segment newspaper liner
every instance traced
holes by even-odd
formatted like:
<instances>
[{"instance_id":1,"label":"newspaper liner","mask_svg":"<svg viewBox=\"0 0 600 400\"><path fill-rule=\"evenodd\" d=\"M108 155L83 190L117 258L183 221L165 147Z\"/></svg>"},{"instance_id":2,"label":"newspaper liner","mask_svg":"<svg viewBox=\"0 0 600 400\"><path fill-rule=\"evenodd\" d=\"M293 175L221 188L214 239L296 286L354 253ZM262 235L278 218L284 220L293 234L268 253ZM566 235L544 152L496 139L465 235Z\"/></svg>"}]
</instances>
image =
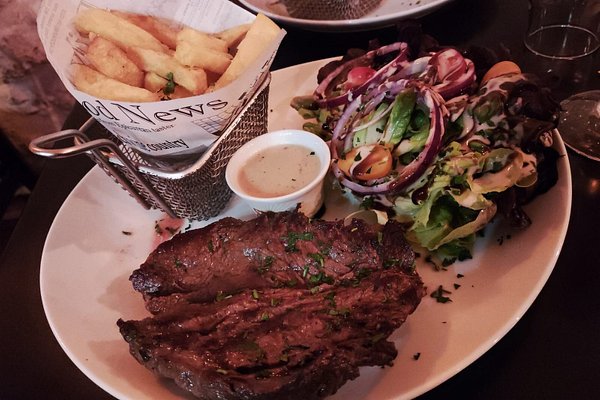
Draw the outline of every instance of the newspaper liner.
<instances>
[{"instance_id":1,"label":"newspaper liner","mask_svg":"<svg viewBox=\"0 0 600 400\"><path fill-rule=\"evenodd\" d=\"M157 157L189 154L198 155L214 142L222 130L252 96L268 72L274 56L285 33L282 29L278 37L240 77L225 87L206 94L174 100L141 103L114 101L94 97L77 90L69 80L69 65L81 62L77 54L86 44L71 22L80 10L92 7L125 11L168 19L177 24L189 26L204 32L213 33L254 21L254 15L226 0L182 0L131 2L104 0L43 0L37 18L38 32L48 59L67 89L91 115L125 144L145 154Z\"/></svg>"}]
</instances>

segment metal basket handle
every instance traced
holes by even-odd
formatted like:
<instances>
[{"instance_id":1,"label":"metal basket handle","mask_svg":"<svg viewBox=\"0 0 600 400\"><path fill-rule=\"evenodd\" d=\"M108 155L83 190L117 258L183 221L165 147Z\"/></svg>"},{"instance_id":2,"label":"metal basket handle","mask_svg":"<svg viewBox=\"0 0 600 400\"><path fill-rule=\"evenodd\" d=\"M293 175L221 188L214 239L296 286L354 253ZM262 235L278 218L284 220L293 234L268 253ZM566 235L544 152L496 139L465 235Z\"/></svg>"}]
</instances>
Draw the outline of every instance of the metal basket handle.
<instances>
[{"instance_id":1,"label":"metal basket handle","mask_svg":"<svg viewBox=\"0 0 600 400\"><path fill-rule=\"evenodd\" d=\"M172 209L138 170L137 166L125 156L116 143L104 138L91 140L85 133L96 121L90 117L79 129L69 129L49 134L33 139L29 145L30 151L38 155L50 158L64 158L86 153L126 190L146 209L151 209L150 205L142 194L136 188L132 182L128 179L109 161L108 156L116 157L147 193L170 217L178 218ZM58 141L73 139L69 145L60 148Z\"/></svg>"}]
</instances>

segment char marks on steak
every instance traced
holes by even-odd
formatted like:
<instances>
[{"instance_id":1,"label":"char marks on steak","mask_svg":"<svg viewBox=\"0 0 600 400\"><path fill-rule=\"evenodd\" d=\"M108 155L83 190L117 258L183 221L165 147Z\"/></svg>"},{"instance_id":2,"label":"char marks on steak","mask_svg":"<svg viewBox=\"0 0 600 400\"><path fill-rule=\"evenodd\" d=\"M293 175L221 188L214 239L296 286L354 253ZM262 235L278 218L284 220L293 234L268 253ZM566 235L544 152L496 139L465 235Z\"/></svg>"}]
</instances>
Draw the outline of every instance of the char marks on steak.
<instances>
[{"instance_id":1,"label":"char marks on steak","mask_svg":"<svg viewBox=\"0 0 600 400\"><path fill-rule=\"evenodd\" d=\"M347 380L357 378L360 366L391 365L397 353L393 343L386 340L416 308L425 292L422 282L413 269L414 254L405 241L399 224L390 222L380 231L358 220L345 227L342 222L311 220L296 212L284 213L264 213L249 222L226 218L204 228L179 235L158 247L131 277L134 287L144 295L149 310L156 315L140 321L118 321L120 332L129 344L131 353L139 362L160 376L171 378L180 386L202 399L317 399L335 393Z\"/></svg>"},{"instance_id":2,"label":"char marks on steak","mask_svg":"<svg viewBox=\"0 0 600 400\"><path fill-rule=\"evenodd\" d=\"M282 213L264 213L249 222L231 218L225 218L204 228L178 235L158 247L131 277L134 289L142 293L148 310L153 313L161 312L179 302L200 302L211 301L220 296L234 293L245 288L309 287L328 282L350 282L386 264L395 263L411 269L414 263L414 253L404 239L401 227L393 223L385 225L382 238L375 228L357 219L347 226L340 222L310 220L298 212Z\"/></svg>"}]
</instances>

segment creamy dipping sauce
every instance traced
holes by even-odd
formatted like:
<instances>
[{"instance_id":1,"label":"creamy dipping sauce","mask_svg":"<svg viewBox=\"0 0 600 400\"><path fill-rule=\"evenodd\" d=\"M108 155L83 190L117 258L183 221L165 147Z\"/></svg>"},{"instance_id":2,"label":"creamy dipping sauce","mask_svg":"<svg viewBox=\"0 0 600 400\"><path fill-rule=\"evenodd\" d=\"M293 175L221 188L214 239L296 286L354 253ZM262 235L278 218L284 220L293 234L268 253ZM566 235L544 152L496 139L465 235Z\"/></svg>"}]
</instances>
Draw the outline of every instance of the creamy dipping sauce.
<instances>
[{"instance_id":1,"label":"creamy dipping sauce","mask_svg":"<svg viewBox=\"0 0 600 400\"><path fill-rule=\"evenodd\" d=\"M249 159L241 170L238 177L239 185L244 192L251 196L265 198L283 196L294 192L306 186L317 177L321 169L319 158L312 150L304 146L286 144L271 147L258 152Z\"/></svg>"}]
</instances>

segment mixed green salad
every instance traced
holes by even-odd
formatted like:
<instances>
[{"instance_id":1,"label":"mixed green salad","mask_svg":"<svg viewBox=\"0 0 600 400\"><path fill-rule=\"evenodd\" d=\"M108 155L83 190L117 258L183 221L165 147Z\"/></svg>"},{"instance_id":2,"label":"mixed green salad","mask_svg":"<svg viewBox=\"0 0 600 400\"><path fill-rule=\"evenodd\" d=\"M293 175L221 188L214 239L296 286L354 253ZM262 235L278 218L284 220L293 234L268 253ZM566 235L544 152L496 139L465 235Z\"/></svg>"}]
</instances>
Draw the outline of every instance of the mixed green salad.
<instances>
[{"instance_id":1,"label":"mixed green salad","mask_svg":"<svg viewBox=\"0 0 600 400\"><path fill-rule=\"evenodd\" d=\"M548 190L557 180L556 162L559 156L551 146L558 107L545 89L540 87L533 76L522 73L517 65L506 61L494 65L481 79L477 79L474 63L455 49L447 48L410 59L407 44L395 43L329 66L313 96L295 98L291 104L308 120L304 127L329 141L333 160L332 171L340 184L361 198L363 208L385 210L390 217L406 223L407 238L414 246L427 250L445 264L470 258L476 234L498 215L508 218L513 226L524 228L531 222L521 207L535 196Z\"/></svg>"}]
</instances>

